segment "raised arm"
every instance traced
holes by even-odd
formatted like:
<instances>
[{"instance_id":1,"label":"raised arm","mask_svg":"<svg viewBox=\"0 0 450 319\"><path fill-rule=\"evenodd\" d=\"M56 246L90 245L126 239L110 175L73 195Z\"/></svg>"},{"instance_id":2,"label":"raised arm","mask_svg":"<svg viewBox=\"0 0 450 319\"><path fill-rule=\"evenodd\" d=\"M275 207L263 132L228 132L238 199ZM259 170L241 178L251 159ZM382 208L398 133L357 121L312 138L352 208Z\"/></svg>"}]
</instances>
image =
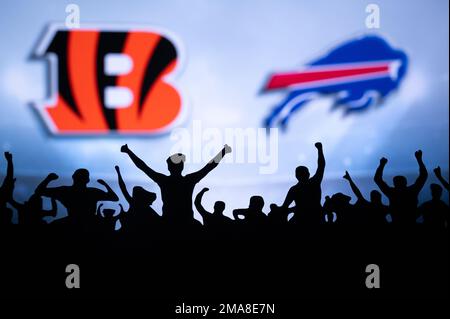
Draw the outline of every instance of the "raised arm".
<instances>
[{"instance_id":1,"label":"raised arm","mask_svg":"<svg viewBox=\"0 0 450 319\"><path fill-rule=\"evenodd\" d=\"M439 166L434 169L434 172L437 178L445 189L448 191L449 191L449 182L444 179L441 172L441 168Z\"/></svg>"},{"instance_id":2,"label":"raised arm","mask_svg":"<svg viewBox=\"0 0 450 319\"><path fill-rule=\"evenodd\" d=\"M7 194L9 198L12 194L14 186L14 167L13 163L12 154L9 152L5 152L4 155L7 162L7 172L4 180L2 184L1 188L5 190L6 194Z\"/></svg>"},{"instance_id":3,"label":"raised arm","mask_svg":"<svg viewBox=\"0 0 450 319\"><path fill-rule=\"evenodd\" d=\"M11 193L11 197L10 197L8 202L17 210L18 210L22 209L24 204L22 204L18 202L13 198L12 194ZM14 183L16 179L13 179L13 183Z\"/></svg>"},{"instance_id":4,"label":"raised arm","mask_svg":"<svg viewBox=\"0 0 450 319\"><path fill-rule=\"evenodd\" d=\"M209 214L210 214L202 205L201 200L202 202L202 198L205 192L209 190L208 188L203 188L196 196L194 202L194 204L197 210L201 215L203 217Z\"/></svg>"},{"instance_id":5,"label":"raised arm","mask_svg":"<svg viewBox=\"0 0 450 319\"><path fill-rule=\"evenodd\" d=\"M50 173L45 179L41 181L39 185L36 187L35 191L39 196L43 190L45 190L50 182L59 178L57 174L53 173Z\"/></svg>"},{"instance_id":6,"label":"raised arm","mask_svg":"<svg viewBox=\"0 0 450 319\"><path fill-rule=\"evenodd\" d=\"M344 176L342 177L345 179L349 182L351 188L356 197L357 197L358 201L366 201L361 192L357 186L352 179L348 171L346 171Z\"/></svg>"},{"instance_id":7,"label":"raised arm","mask_svg":"<svg viewBox=\"0 0 450 319\"><path fill-rule=\"evenodd\" d=\"M100 200L114 201L118 201L119 199L117 195L107 183L102 179L98 179L97 182L102 185L107 189L107 191L103 193Z\"/></svg>"},{"instance_id":8,"label":"raised arm","mask_svg":"<svg viewBox=\"0 0 450 319\"><path fill-rule=\"evenodd\" d=\"M377 185L380 189L385 195L389 196L389 195L391 191L391 187L389 187L383 179L383 174L384 168L388 161L388 160L384 157L380 159L380 163L376 171L374 178L374 180Z\"/></svg>"},{"instance_id":9,"label":"raised arm","mask_svg":"<svg viewBox=\"0 0 450 319\"><path fill-rule=\"evenodd\" d=\"M189 175L194 177L197 181L197 182L201 180L203 178L211 171L216 167L217 167L219 163L226 154L231 153L232 150L231 147L225 144L222 150L200 170Z\"/></svg>"},{"instance_id":10,"label":"raised arm","mask_svg":"<svg viewBox=\"0 0 450 319\"><path fill-rule=\"evenodd\" d=\"M125 183L122 177L119 166L116 165L115 168L118 178L118 183L122 193L129 204L130 203L132 202L132 198L128 191Z\"/></svg>"},{"instance_id":11,"label":"raised arm","mask_svg":"<svg viewBox=\"0 0 450 319\"><path fill-rule=\"evenodd\" d=\"M48 189L48 185L50 182L59 178L57 174L53 173L50 173L37 187L35 190L35 193L40 196L44 196L52 198L60 199L62 195L61 191L61 187L49 188Z\"/></svg>"},{"instance_id":12,"label":"raised arm","mask_svg":"<svg viewBox=\"0 0 450 319\"><path fill-rule=\"evenodd\" d=\"M415 182L412 186L415 190L416 192L420 192L420 191L423 187L424 186L428 176L428 173L425 165L422 158L422 152L423 151L419 150L415 152L415 156L419 166L419 175Z\"/></svg>"},{"instance_id":13,"label":"raised arm","mask_svg":"<svg viewBox=\"0 0 450 319\"><path fill-rule=\"evenodd\" d=\"M324 175L325 165L326 165L325 158L323 152L323 148L322 143L318 142L314 144L318 151L318 158L317 169L315 174L312 178L316 180L320 183L322 180Z\"/></svg>"},{"instance_id":14,"label":"raised arm","mask_svg":"<svg viewBox=\"0 0 450 319\"><path fill-rule=\"evenodd\" d=\"M121 147L121 152L122 152L128 155L135 165L148 176L157 183L164 175L155 171L151 168L142 160L129 149L127 144L126 144Z\"/></svg>"}]
</instances>

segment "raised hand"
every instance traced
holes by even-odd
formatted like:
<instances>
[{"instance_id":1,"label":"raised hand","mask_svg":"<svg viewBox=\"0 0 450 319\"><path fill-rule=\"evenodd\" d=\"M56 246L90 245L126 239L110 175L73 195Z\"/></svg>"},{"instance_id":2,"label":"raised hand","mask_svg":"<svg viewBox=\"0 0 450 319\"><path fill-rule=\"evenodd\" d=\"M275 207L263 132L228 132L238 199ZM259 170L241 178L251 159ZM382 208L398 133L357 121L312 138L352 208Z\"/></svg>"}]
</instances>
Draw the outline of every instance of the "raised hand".
<instances>
[{"instance_id":1,"label":"raised hand","mask_svg":"<svg viewBox=\"0 0 450 319\"><path fill-rule=\"evenodd\" d=\"M321 142L317 142L316 144L315 142L315 147L319 150L323 148L322 143Z\"/></svg>"},{"instance_id":2,"label":"raised hand","mask_svg":"<svg viewBox=\"0 0 450 319\"><path fill-rule=\"evenodd\" d=\"M388 159L384 157L383 156L380 160L380 164L383 165L385 165L388 161Z\"/></svg>"},{"instance_id":3,"label":"raised hand","mask_svg":"<svg viewBox=\"0 0 450 319\"><path fill-rule=\"evenodd\" d=\"M55 173L51 173L47 176L47 180L51 180L50 181L58 179L60 177Z\"/></svg>"},{"instance_id":4,"label":"raised hand","mask_svg":"<svg viewBox=\"0 0 450 319\"><path fill-rule=\"evenodd\" d=\"M108 184L102 179L98 179L97 182L102 185L104 186L108 186Z\"/></svg>"},{"instance_id":5,"label":"raised hand","mask_svg":"<svg viewBox=\"0 0 450 319\"><path fill-rule=\"evenodd\" d=\"M209 191L209 188L206 187L202 189L201 192L204 192L202 193Z\"/></svg>"},{"instance_id":6,"label":"raised hand","mask_svg":"<svg viewBox=\"0 0 450 319\"><path fill-rule=\"evenodd\" d=\"M11 161L12 159L12 154L9 152L4 152L5 159L8 161Z\"/></svg>"},{"instance_id":7,"label":"raised hand","mask_svg":"<svg viewBox=\"0 0 450 319\"><path fill-rule=\"evenodd\" d=\"M415 152L415 156L417 160L421 160L422 158L422 151L420 150L418 150Z\"/></svg>"},{"instance_id":8,"label":"raised hand","mask_svg":"<svg viewBox=\"0 0 450 319\"><path fill-rule=\"evenodd\" d=\"M437 167L433 170L436 176L438 177L442 176L441 169L439 165L438 167Z\"/></svg>"},{"instance_id":9,"label":"raised hand","mask_svg":"<svg viewBox=\"0 0 450 319\"><path fill-rule=\"evenodd\" d=\"M351 177L350 176L348 172L349 171L345 171L345 175L343 177L344 179L349 180L350 180Z\"/></svg>"},{"instance_id":10,"label":"raised hand","mask_svg":"<svg viewBox=\"0 0 450 319\"><path fill-rule=\"evenodd\" d=\"M224 146L225 154L231 153L232 151L232 149L229 145L225 144Z\"/></svg>"},{"instance_id":11,"label":"raised hand","mask_svg":"<svg viewBox=\"0 0 450 319\"><path fill-rule=\"evenodd\" d=\"M121 146L121 152L126 153L127 153L129 152L129 148L127 144L125 144Z\"/></svg>"},{"instance_id":12,"label":"raised hand","mask_svg":"<svg viewBox=\"0 0 450 319\"><path fill-rule=\"evenodd\" d=\"M116 172L119 173L120 173L120 169L118 165L116 165L115 168Z\"/></svg>"}]
</instances>

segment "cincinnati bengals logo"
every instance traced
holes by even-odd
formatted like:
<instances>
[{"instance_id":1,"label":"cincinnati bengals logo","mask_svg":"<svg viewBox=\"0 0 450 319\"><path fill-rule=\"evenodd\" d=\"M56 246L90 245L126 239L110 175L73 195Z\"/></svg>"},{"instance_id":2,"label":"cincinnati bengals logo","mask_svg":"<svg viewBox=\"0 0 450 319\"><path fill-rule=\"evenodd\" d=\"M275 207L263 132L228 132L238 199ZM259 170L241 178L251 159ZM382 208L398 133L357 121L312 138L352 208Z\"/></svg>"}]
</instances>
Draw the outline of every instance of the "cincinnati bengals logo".
<instances>
[{"instance_id":1,"label":"cincinnati bengals logo","mask_svg":"<svg viewBox=\"0 0 450 319\"><path fill-rule=\"evenodd\" d=\"M38 105L38 110L52 132L56 134L105 134L113 132L122 133L157 133L166 131L179 122L182 111L182 101L179 92L170 84L179 60L179 52L174 43L166 33L137 29L119 30L94 28L68 29L51 25L35 52L37 58L47 58L50 62L50 82L51 95L50 99Z\"/></svg>"}]
</instances>

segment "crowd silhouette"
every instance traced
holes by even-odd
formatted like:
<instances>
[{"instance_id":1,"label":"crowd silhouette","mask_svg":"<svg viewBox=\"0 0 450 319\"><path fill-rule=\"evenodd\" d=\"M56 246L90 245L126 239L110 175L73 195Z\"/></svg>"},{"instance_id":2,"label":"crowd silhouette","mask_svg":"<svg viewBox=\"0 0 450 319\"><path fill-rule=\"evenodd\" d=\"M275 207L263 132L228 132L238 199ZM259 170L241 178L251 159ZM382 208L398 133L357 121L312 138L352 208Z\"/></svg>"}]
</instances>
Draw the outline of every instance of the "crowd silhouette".
<instances>
[{"instance_id":1,"label":"crowd silhouette","mask_svg":"<svg viewBox=\"0 0 450 319\"><path fill-rule=\"evenodd\" d=\"M391 187L383 178L383 172L388 160L382 157L373 179L379 190L370 191L370 198L366 199L347 170L343 177L349 184L351 190L356 197L356 202L351 204L351 197L342 193L327 195L322 205L322 183L326 163L322 143L315 143L318 154L317 171L311 176L308 167L298 166L294 172L298 182L289 189L283 203L269 203L270 212L266 215L263 211L266 204L262 196L252 195L247 208L237 208L232 211L233 219L225 215L226 202L217 200L211 212L203 206L202 199L209 188L204 188L196 194L193 202L195 186L212 171L232 149L227 145L201 169L195 172L183 175L185 155L178 153L166 159L169 176L155 171L134 153L126 144L121 147L121 152L127 155L135 165L159 186L163 203L161 216L151 207L158 195L140 186L134 186L130 194L119 167L115 166L119 187L129 207L126 212L120 203L120 209L104 208L105 202L117 202L120 198L102 178L97 181L104 189L89 187L90 177L89 171L81 167L72 174L73 185L54 187L48 186L59 177L54 173L50 173L37 187L29 199L23 203L18 203L14 198L15 179L12 153L4 152L7 163L7 172L0 190L0 228L4 231L20 226L29 230L50 228L63 229L65 234L101 234L105 236L120 236L124 238L140 240L144 238L169 238L175 234L190 234L205 233L212 237L252 236L290 232L312 231L318 227L347 226L363 228L402 227L425 227L444 230L448 227L449 207L442 199L443 188L448 192L449 184L442 176L440 166L433 170L441 185L433 183L430 187L431 199L419 206L418 197L428 177L427 169L422 159L422 151L418 150L415 155L419 168L419 177L409 186L405 176L394 176ZM43 217L57 215L57 200L67 209L67 216L47 224ZM49 211L43 209L43 197L51 198L52 207ZM194 218L193 203L203 220L203 225ZM18 225L12 223L13 208L18 211ZM388 199L389 205L383 205L383 194ZM116 224L120 220L121 229L116 232Z\"/></svg>"},{"instance_id":2,"label":"crowd silhouette","mask_svg":"<svg viewBox=\"0 0 450 319\"><path fill-rule=\"evenodd\" d=\"M419 168L419 177L412 185L402 176L395 176L391 184L383 179L383 170L388 160L382 158L373 180L378 187L370 192L370 198L365 198L348 171L344 173L342 181L356 197L356 201L344 193L322 194L322 183L326 164L322 144L316 143L318 158L314 175L305 165L295 168L296 184L286 191L286 198L280 203L269 203L256 193L249 197L248 207L230 207L218 197L211 208L203 204L205 196L215 198L214 189L204 188L195 193L195 186L212 171L232 149L227 145L199 171L184 175L184 154L174 154L167 159L168 175L156 172L125 145L120 148L122 152L159 187L163 204L162 212L155 210L154 203L159 194L147 190L141 185L129 185L119 166L115 166L118 187L112 187L100 179L101 188L91 187L89 170L81 168L73 172L71 185L51 187L59 177L52 172L40 182L28 200L21 202L16 201L13 155L8 152L4 154L7 164L6 174L0 189L0 258L1 287L10 295L51 296L72 296L74 291L66 288L64 270L68 264L76 263L82 270L82 293L96 299L100 296L145 296L149 293L157 298L190 297L229 297L292 298L293 292L321 296L328 292L332 297L346 293L358 297L374 293L364 286L364 268L373 261L383 267L383 292L391 296L429 294L440 296L448 291L448 204L441 199L444 189L448 192L448 182L443 176L439 167L435 168L436 183L430 184L431 199L419 205L418 197L428 177L421 150L415 153ZM63 205L68 216L60 218L46 218L64 215L57 211ZM202 216L203 224L194 218L194 209ZM120 191L125 201L121 203L113 188ZM14 209L19 219L13 223Z\"/></svg>"}]
</instances>

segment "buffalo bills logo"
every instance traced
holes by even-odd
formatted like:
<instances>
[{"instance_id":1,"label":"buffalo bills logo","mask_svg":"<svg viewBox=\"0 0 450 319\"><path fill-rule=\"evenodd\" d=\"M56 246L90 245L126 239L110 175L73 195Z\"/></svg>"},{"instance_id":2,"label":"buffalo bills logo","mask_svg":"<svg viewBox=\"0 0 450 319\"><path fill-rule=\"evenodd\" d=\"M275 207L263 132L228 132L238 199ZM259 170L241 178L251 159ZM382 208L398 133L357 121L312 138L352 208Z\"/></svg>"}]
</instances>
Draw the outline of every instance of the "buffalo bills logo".
<instances>
[{"instance_id":1,"label":"buffalo bills logo","mask_svg":"<svg viewBox=\"0 0 450 319\"><path fill-rule=\"evenodd\" d=\"M179 120L182 109L182 101L179 93L170 82L179 61L179 52L172 39L165 33L153 30L131 29L121 30L98 28L68 29L50 26L35 52L37 58L47 58L50 62L50 83L51 95L50 100L38 105L38 110L52 132L56 134L92 134L125 133L152 134L166 131Z\"/></svg>"},{"instance_id":2,"label":"buffalo bills logo","mask_svg":"<svg viewBox=\"0 0 450 319\"><path fill-rule=\"evenodd\" d=\"M392 48L383 38L373 35L368 35L346 42L335 48L324 56L308 64L301 71L283 72L272 74L264 87L264 91L282 90L287 91L287 97L271 111L264 123L266 127L279 126L286 128L287 124L293 113L299 110L310 101L322 95L335 95L335 101L334 106L344 106L347 113L363 110L375 103L379 103L393 91L398 88L406 73L409 60L404 52Z\"/></svg>"}]
</instances>

